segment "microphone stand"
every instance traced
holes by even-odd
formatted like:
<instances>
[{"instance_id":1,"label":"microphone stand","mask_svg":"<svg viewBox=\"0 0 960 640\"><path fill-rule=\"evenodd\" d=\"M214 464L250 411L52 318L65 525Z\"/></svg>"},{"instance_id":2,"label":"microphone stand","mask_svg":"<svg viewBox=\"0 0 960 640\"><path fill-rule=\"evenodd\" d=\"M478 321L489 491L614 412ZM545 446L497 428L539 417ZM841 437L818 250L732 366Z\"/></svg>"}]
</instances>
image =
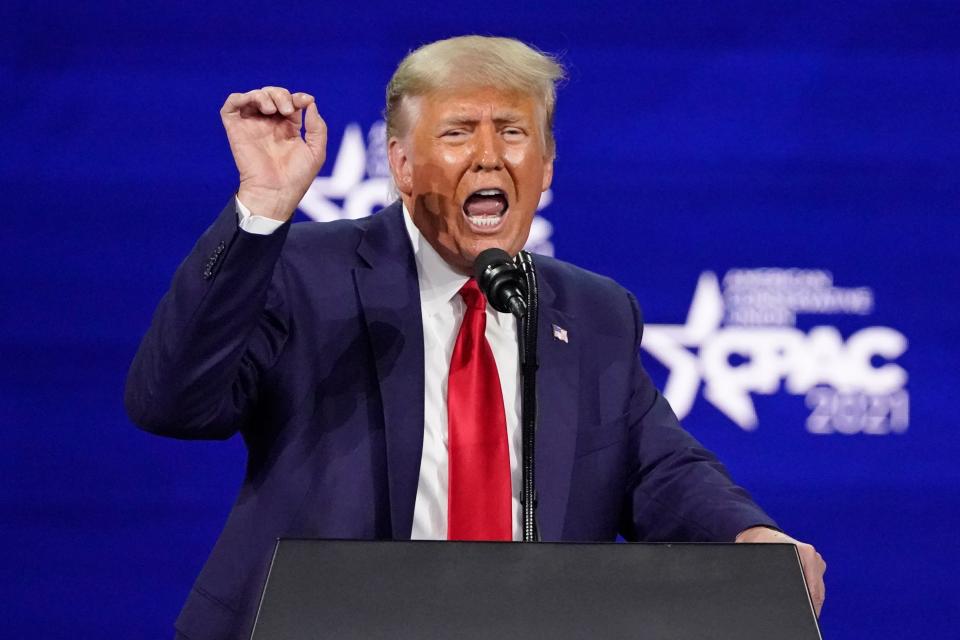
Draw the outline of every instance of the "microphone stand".
<instances>
[{"instance_id":1,"label":"microphone stand","mask_svg":"<svg viewBox=\"0 0 960 640\"><path fill-rule=\"evenodd\" d=\"M536 273L531 254L522 250L517 256L516 261L524 277L525 287L526 314L519 320L518 341L522 387L521 396L522 472L522 488L520 497L522 509L523 542L537 542L541 540L536 514L537 504L537 496L535 478L535 440L537 425L537 404L536 375L538 367L537 352L538 317L538 289Z\"/></svg>"}]
</instances>

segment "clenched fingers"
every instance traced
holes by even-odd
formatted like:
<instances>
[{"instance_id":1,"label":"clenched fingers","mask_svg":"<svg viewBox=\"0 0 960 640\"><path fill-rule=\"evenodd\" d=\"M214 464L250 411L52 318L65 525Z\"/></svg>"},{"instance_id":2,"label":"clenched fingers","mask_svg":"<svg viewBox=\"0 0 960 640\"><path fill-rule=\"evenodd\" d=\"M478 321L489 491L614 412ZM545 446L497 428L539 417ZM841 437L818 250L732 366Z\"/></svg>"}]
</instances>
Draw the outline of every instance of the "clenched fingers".
<instances>
[{"instance_id":1,"label":"clenched fingers","mask_svg":"<svg viewBox=\"0 0 960 640\"><path fill-rule=\"evenodd\" d=\"M819 617L825 598L824 574L826 570L826 564L822 557L812 545L798 541L782 532L761 526L756 526L742 531L736 538L736 542L749 543L783 543L795 545L801 563L804 578L816 615Z\"/></svg>"},{"instance_id":2,"label":"clenched fingers","mask_svg":"<svg viewBox=\"0 0 960 640\"><path fill-rule=\"evenodd\" d=\"M292 93L291 95L295 109L303 109L315 101L312 95L302 92Z\"/></svg>"},{"instance_id":3,"label":"clenched fingers","mask_svg":"<svg viewBox=\"0 0 960 640\"><path fill-rule=\"evenodd\" d=\"M823 577L826 570L826 564L821 555L810 544L798 543L797 547L803 569L804 576L816 615L819 616L825 600L825 585Z\"/></svg>"},{"instance_id":4,"label":"clenched fingers","mask_svg":"<svg viewBox=\"0 0 960 640\"><path fill-rule=\"evenodd\" d=\"M244 93L233 93L229 95L221 110L221 115L225 116L240 113L259 113L265 115L274 115L277 111L277 107L269 95L265 92L261 90L254 90Z\"/></svg>"},{"instance_id":5,"label":"clenched fingers","mask_svg":"<svg viewBox=\"0 0 960 640\"><path fill-rule=\"evenodd\" d=\"M221 115L225 116L237 113L257 113L269 116L279 114L286 117L298 120L300 115L296 113L314 101L311 95L302 92L291 94L287 89L280 87L267 86L260 89L249 91L245 93L233 93L229 95L221 110Z\"/></svg>"},{"instance_id":6,"label":"clenched fingers","mask_svg":"<svg viewBox=\"0 0 960 640\"><path fill-rule=\"evenodd\" d=\"M290 93L287 89L281 87L267 86L261 89L272 101L276 108L282 115L287 116L291 115L295 110Z\"/></svg>"}]
</instances>

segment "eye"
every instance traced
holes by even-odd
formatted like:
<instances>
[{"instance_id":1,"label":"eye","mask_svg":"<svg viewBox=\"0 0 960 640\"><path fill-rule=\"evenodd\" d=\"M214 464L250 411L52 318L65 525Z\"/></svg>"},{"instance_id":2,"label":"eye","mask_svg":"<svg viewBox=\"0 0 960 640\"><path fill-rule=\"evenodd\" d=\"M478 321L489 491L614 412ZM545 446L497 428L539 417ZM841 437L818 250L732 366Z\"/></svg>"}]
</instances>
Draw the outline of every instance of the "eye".
<instances>
[{"instance_id":1,"label":"eye","mask_svg":"<svg viewBox=\"0 0 960 640\"><path fill-rule=\"evenodd\" d=\"M456 140L461 139L467 135L466 131L462 129L449 129L451 130L444 131L441 135L442 138Z\"/></svg>"},{"instance_id":2,"label":"eye","mask_svg":"<svg viewBox=\"0 0 960 640\"><path fill-rule=\"evenodd\" d=\"M503 129L502 134L507 140L518 140L523 138L526 136L526 132L524 130L517 127L507 127Z\"/></svg>"}]
</instances>

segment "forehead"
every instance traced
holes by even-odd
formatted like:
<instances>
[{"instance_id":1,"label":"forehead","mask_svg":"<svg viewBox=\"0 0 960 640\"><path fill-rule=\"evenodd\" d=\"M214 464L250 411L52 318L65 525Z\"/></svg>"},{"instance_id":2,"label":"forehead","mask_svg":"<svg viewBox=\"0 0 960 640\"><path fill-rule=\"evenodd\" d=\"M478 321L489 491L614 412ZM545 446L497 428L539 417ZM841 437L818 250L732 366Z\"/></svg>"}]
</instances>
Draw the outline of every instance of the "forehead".
<instances>
[{"instance_id":1,"label":"forehead","mask_svg":"<svg viewBox=\"0 0 960 640\"><path fill-rule=\"evenodd\" d=\"M536 96L520 90L502 89L494 87L472 87L466 86L439 89L421 96L411 98L411 104L419 116L420 123L433 123L449 119L480 118L489 117L496 119L506 117L520 119L537 117L542 110L542 105Z\"/></svg>"}]
</instances>

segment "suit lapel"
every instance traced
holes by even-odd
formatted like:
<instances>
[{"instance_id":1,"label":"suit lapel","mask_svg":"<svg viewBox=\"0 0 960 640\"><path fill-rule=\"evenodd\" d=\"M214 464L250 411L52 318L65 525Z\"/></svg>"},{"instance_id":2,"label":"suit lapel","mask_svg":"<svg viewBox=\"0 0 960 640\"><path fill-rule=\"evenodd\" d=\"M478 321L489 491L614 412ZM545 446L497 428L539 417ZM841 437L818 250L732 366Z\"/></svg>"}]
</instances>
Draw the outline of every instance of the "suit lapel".
<instances>
[{"instance_id":1,"label":"suit lapel","mask_svg":"<svg viewBox=\"0 0 960 640\"><path fill-rule=\"evenodd\" d=\"M540 270L539 289L538 351L539 367L537 379L538 399L538 424L536 438L536 466L538 502L537 512L541 535L544 540L558 540L562 538L573 467L578 413L580 355L580 347L583 337L577 333L576 319L557 307L555 292ZM565 332L566 341L554 335L554 327Z\"/></svg>"},{"instance_id":2,"label":"suit lapel","mask_svg":"<svg viewBox=\"0 0 960 640\"><path fill-rule=\"evenodd\" d=\"M410 242L404 226L402 208L398 202L373 216L357 251L370 267L356 267L354 276L375 361L384 413L388 483L392 532L394 539L410 539L419 474L423 436L424 361L422 323L416 266Z\"/></svg>"}]
</instances>

